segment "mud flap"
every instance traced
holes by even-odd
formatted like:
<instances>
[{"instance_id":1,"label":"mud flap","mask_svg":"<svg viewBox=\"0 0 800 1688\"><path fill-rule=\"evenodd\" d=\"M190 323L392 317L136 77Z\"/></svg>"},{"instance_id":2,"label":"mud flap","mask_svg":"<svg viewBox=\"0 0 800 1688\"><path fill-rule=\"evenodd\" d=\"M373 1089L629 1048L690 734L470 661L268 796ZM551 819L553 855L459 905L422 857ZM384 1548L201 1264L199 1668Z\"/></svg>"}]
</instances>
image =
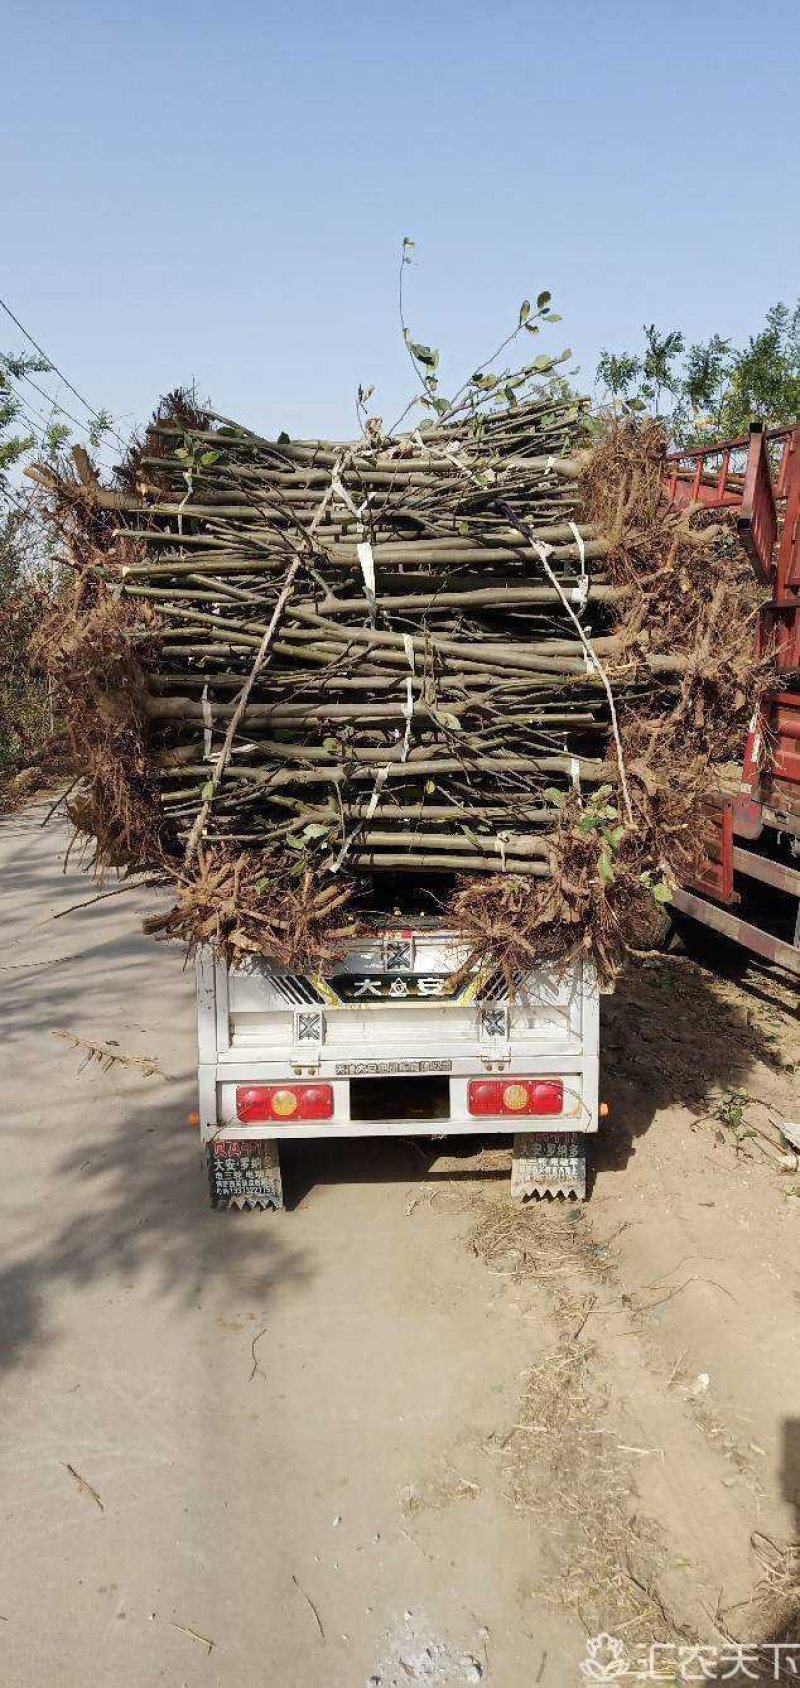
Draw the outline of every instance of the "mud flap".
<instances>
[{"instance_id":1,"label":"mud flap","mask_svg":"<svg viewBox=\"0 0 800 1688\"><path fill-rule=\"evenodd\" d=\"M511 1178L511 1194L513 1199L523 1201L534 1196L557 1195L574 1195L581 1200L586 1199L586 1140L584 1134L515 1134Z\"/></svg>"},{"instance_id":2,"label":"mud flap","mask_svg":"<svg viewBox=\"0 0 800 1688\"><path fill-rule=\"evenodd\" d=\"M215 1140L207 1145L206 1155L211 1207L219 1209L282 1209L284 1205L278 1143L275 1139L243 1139L234 1141Z\"/></svg>"}]
</instances>

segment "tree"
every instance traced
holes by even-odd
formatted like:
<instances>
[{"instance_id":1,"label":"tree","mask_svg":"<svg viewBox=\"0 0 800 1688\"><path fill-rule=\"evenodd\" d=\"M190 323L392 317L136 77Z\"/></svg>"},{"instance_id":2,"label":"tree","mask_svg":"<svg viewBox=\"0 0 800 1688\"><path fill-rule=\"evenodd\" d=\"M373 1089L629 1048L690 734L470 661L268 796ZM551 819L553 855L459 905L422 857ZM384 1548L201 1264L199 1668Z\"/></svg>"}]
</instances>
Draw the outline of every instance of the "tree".
<instances>
[{"instance_id":1,"label":"tree","mask_svg":"<svg viewBox=\"0 0 800 1688\"><path fill-rule=\"evenodd\" d=\"M52 418L39 436L32 428L18 386L30 376L50 371L46 359L0 354L0 778L12 773L40 750L52 730L45 680L32 671L27 651L30 639L52 590L52 574L47 565L41 527L30 496L13 475L35 451L39 456L54 456L71 430Z\"/></svg>"},{"instance_id":2,"label":"tree","mask_svg":"<svg viewBox=\"0 0 800 1688\"><path fill-rule=\"evenodd\" d=\"M609 397L611 411L637 411L647 407L664 422L672 442L689 447L721 437L744 434L752 420L759 419L776 428L800 419L800 300L792 310L782 302L768 310L764 327L739 350L717 332L705 342L692 343L686 351L684 335L677 329L662 334L653 323L644 327L644 347L641 353L613 353L603 350L598 361L596 379Z\"/></svg>"},{"instance_id":3,"label":"tree","mask_svg":"<svg viewBox=\"0 0 800 1688\"><path fill-rule=\"evenodd\" d=\"M630 354L615 354L603 349L598 360L596 376L610 394L615 405L627 398L634 383L642 372L642 364L639 358Z\"/></svg>"},{"instance_id":4,"label":"tree","mask_svg":"<svg viewBox=\"0 0 800 1688\"><path fill-rule=\"evenodd\" d=\"M780 426L800 418L800 299L791 312L785 303L779 302L768 311L765 326L736 357L727 394L722 408L725 430L735 434L746 429L751 419L760 418L774 426Z\"/></svg>"},{"instance_id":5,"label":"tree","mask_svg":"<svg viewBox=\"0 0 800 1688\"><path fill-rule=\"evenodd\" d=\"M684 348L684 336L679 330L672 330L663 335L659 334L654 324L644 325L645 351L642 360L643 380L641 390L643 397L652 402L654 414L660 414L660 401L663 390L674 395L678 389L679 380L675 370L675 361Z\"/></svg>"}]
</instances>

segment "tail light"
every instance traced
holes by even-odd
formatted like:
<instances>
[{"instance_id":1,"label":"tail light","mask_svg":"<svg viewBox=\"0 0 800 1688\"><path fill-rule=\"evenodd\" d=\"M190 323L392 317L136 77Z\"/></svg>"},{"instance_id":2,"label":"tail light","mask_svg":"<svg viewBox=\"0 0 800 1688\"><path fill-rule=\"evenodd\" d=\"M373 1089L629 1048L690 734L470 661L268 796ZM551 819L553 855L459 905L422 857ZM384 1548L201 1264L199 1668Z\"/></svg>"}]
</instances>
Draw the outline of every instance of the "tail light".
<instances>
[{"instance_id":1,"label":"tail light","mask_svg":"<svg viewBox=\"0 0 800 1688\"><path fill-rule=\"evenodd\" d=\"M528 1079L515 1078L504 1080L471 1080L468 1086L468 1106L470 1114L481 1116L514 1116L555 1115L563 1112L563 1082L559 1079Z\"/></svg>"},{"instance_id":2,"label":"tail light","mask_svg":"<svg viewBox=\"0 0 800 1688\"><path fill-rule=\"evenodd\" d=\"M328 1119L333 1116L333 1087L329 1084L273 1084L258 1086L238 1086L236 1092L236 1109L238 1119L243 1122L264 1121L270 1120L285 1123L296 1120Z\"/></svg>"}]
</instances>

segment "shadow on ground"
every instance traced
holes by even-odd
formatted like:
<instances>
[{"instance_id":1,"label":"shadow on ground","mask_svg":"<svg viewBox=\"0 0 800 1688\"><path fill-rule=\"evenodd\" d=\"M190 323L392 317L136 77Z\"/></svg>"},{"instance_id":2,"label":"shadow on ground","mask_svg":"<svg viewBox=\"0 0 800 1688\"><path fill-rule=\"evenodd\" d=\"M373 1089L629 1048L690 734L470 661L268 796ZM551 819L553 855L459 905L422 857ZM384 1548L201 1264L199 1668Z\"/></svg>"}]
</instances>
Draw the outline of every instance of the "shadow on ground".
<instances>
[{"instance_id":1,"label":"shadow on ground","mask_svg":"<svg viewBox=\"0 0 800 1688\"><path fill-rule=\"evenodd\" d=\"M755 1063L779 1067L776 1043L748 1003L748 992L740 987L734 991L705 968L683 956L668 956L628 965L612 996L603 999L601 1007L601 1097L608 1102L611 1110L592 1151L595 1166L613 1170L625 1169L637 1139L647 1131L658 1110L679 1105L700 1116L707 1112L715 1097L745 1087ZM762 1002L773 1003L768 991L756 985L751 994Z\"/></svg>"},{"instance_id":2,"label":"shadow on ground","mask_svg":"<svg viewBox=\"0 0 800 1688\"><path fill-rule=\"evenodd\" d=\"M510 1182L510 1167L475 1164L484 1150L505 1150L510 1154L512 1140L510 1136L475 1137L467 1135L442 1138L367 1137L352 1139L282 1141L280 1152L285 1204L289 1210L299 1208L316 1186L368 1183L413 1185L423 1180L428 1184L452 1184L472 1180ZM437 1167L437 1161L446 1158L447 1166ZM454 1161L463 1161L463 1166L453 1165Z\"/></svg>"},{"instance_id":3,"label":"shadow on ground","mask_svg":"<svg viewBox=\"0 0 800 1688\"><path fill-rule=\"evenodd\" d=\"M262 1307L279 1283L303 1281L309 1274L299 1249L287 1237L283 1215L213 1211L209 1208L204 1168L196 1135L186 1125L187 1112L196 1104L193 1084L171 1085L158 1106L151 1097L123 1105L115 1098L116 1121L62 1155L45 1177L39 1235L33 1246L23 1246L18 1259L7 1259L0 1272L0 1371L22 1362L31 1344L54 1338L59 1326L58 1298L64 1289L86 1289L98 1283L112 1295L146 1277L146 1293L194 1303L213 1285L230 1285L236 1300L255 1296Z\"/></svg>"}]
</instances>

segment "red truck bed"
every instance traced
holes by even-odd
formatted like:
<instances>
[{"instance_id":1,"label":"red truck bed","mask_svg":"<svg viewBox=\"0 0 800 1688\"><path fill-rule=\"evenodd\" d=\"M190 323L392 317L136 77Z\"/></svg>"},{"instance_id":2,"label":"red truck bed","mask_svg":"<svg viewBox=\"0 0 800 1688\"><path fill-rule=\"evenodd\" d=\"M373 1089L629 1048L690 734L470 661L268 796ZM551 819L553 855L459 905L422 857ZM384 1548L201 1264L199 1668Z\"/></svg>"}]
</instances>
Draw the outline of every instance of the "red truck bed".
<instances>
[{"instance_id":1,"label":"red truck bed","mask_svg":"<svg viewBox=\"0 0 800 1688\"><path fill-rule=\"evenodd\" d=\"M676 506L702 505L709 509L736 508L738 532L765 592L757 636L759 651L772 654L786 686L765 694L750 731L738 781L726 787L709 816L709 855L698 880L675 892L675 907L800 976L800 772L800 427L771 432L754 423L748 437L724 441L697 450L667 454L663 490ZM752 903L759 905L757 919L747 918Z\"/></svg>"}]
</instances>

